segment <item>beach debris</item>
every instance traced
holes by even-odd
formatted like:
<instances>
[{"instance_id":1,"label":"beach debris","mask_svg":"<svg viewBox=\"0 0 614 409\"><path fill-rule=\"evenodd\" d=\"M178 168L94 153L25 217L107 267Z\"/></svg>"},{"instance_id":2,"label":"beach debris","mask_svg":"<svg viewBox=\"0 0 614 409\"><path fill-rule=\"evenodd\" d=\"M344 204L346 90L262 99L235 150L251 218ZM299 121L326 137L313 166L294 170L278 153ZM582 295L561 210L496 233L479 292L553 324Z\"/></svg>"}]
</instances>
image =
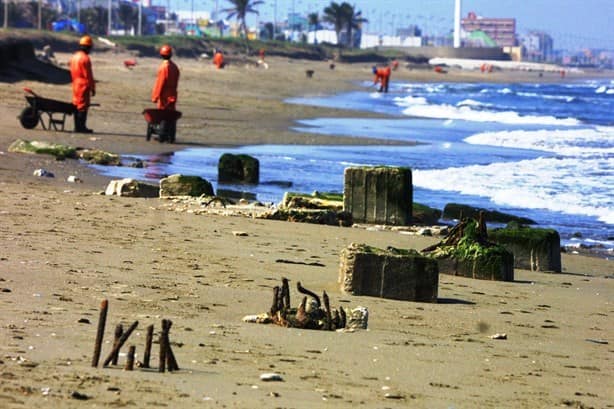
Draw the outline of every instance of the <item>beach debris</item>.
<instances>
[{"instance_id":1,"label":"beach debris","mask_svg":"<svg viewBox=\"0 0 614 409\"><path fill-rule=\"evenodd\" d=\"M319 262L310 262L296 261L284 259L276 259L275 262L278 263L294 264L301 265L316 266L321 267L325 267L325 265Z\"/></svg>"},{"instance_id":2,"label":"beach debris","mask_svg":"<svg viewBox=\"0 0 614 409\"><path fill-rule=\"evenodd\" d=\"M328 294L324 291L321 298L313 292L302 286L301 282L297 282L297 290L303 297L298 307L295 308L291 307L289 280L283 277L281 285L273 287L273 298L271 307L269 311L265 313L254 315L248 315L242 318L244 322L267 324L272 323L284 327L323 330L341 330L346 328L347 320L347 313L343 307L336 309L331 308ZM362 320L359 328L366 328L367 320Z\"/></svg>"},{"instance_id":3,"label":"beach debris","mask_svg":"<svg viewBox=\"0 0 614 409\"><path fill-rule=\"evenodd\" d=\"M350 330L361 329L367 329L369 315L367 307L358 306L350 311L346 318L347 322L346 325L346 329Z\"/></svg>"},{"instance_id":4,"label":"beach debris","mask_svg":"<svg viewBox=\"0 0 614 409\"><path fill-rule=\"evenodd\" d=\"M96 337L95 344L94 353L92 361L92 366L97 368L101 352L101 348L105 330L106 320L108 309L108 299L103 299L100 306L100 311Z\"/></svg>"},{"instance_id":5,"label":"beach debris","mask_svg":"<svg viewBox=\"0 0 614 409\"><path fill-rule=\"evenodd\" d=\"M437 302L439 274L437 262L431 258L424 256L414 250L399 249L391 247L381 249L362 244L352 243L341 251L338 281L342 291L355 295L363 295L400 300L424 302Z\"/></svg>"},{"instance_id":6,"label":"beach debris","mask_svg":"<svg viewBox=\"0 0 614 409\"><path fill-rule=\"evenodd\" d=\"M496 340L507 340L507 334L505 333L497 333L492 335L491 334L490 338Z\"/></svg>"},{"instance_id":7,"label":"beach debris","mask_svg":"<svg viewBox=\"0 0 614 409\"><path fill-rule=\"evenodd\" d=\"M134 68L137 64L136 60L134 59L126 59L128 60L124 60L123 65L124 63L124 67L130 69Z\"/></svg>"},{"instance_id":8,"label":"beach debris","mask_svg":"<svg viewBox=\"0 0 614 409\"><path fill-rule=\"evenodd\" d=\"M218 182L223 183L236 183L259 184L259 160L249 155L243 154L236 154L225 153L219 158L218 165Z\"/></svg>"},{"instance_id":9,"label":"beach debris","mask_svg":"<svg viewBox=\"0 0 614 409\"><path fill-rule=\"evenodd\" d=\"M167 368L169 372L178 370L180 369L178 365L171 347L169 336L170 329L172 325L172 321L163 318L162 323L162 331L159 338L160 351L159 368L158 367L159 372L164 372Z\"/></svg>"},{"instance_id":10,"label":"beach debris","mask_svg":"<svg viewBox=\"0 0 614 409\"><path fill-rule=\"evenodd\" d=\"M71 175L67 177L67 182L72 183L82 183L83 181L83 180L73 175Z\"/></svg>"},{"instance_id":11,"label":"beach debris","mask_svg":"<svg viewBox=\"0 0 614 409\"><path fill-rule=\"evenodd\" d=\"M310 70L306 70L305 73L307 78L312 78L315 72L315 70L309 69Z\"/></svg>"},{"instance_id":12,"label":"beach debris","mask_svg":"<svg viewBox=\"0 0 614 409\"><path fill-rule=\"evenodd\" d=\"M274 381L283 382L283 379L281 375L277 373L264 373L260 375L260 380L266 382L270 382Z\"/></svg>"},{"instance_id":13,"label":"beach debris","mask_svg":"<svg viewBox=\"0 0 614 409\"><path fill-rule=\"evenodd\" d=\"M89 400L90 398L91 397L83 393L77 391L73 391L71 394L71 398L78 400Z\"/></svg>"},{"instance_id":14,"label":"beach debris","mask_svg":"<svg viewBox=\"0 0 614 409\"><path fill-rule=\"evenodd\" d=\"M193 176L178 174L174 174L160 180L159 184L160 188L159 196L163 198L175 196L192 196L199 197L203 195L208 196L214 196L212 184L199 176Z\"/></svg>"},{"instance_id":15,"label":"beach debris","mask_svg":"<svg viewBox=\"0 0 614 409\"><path fill-rule=\"evenodd\" d=\"M105 195L114 195L128 197L159 197L160 191L158 186L151 185L128 178L116 180L110 181L105 191Z\"/></svg>"},{"instance_id":16,"label":"beach debris","mask_svg":"<svg viewBox=\"0 0 614 409\"><path fill-rule=\"evenodd\" d=\"M602 339L597 339L587 338L586 341L598 344L603 344L605 345L610 343L606 340Z\"/></svg>"},{"instance_id":17,"label":"beach debris","mask_svg":"<svg viewBox=\"0 0 614 409\"><path fill-rule=\"evenodd\" d=\"M48 177L52 178L56 176L51 172L41 168L40 169L36 169L33 173L33 176L40 177Z\"/></svg>"},{"instance_id":18,"label":"beach debris","mask_svg":"<svg viewBox=\"0 0 614 409\"><path fill-rule=\"evenodd\" d=\"M237 237L247 237L248 235L248 233L243 231L232 231L232 234Z\"/></svg>"},{"instance_id":19,"label":"beach debris","mask_svg":"<svg viewBox=\"0 0 614 409\"><path fill-rule=\"evenodd\" d=\"M486 225L483 213L480 213L480 219L462 218L439 243L428 247L422 250L422 254L436 259L440 273L469 277L479 279L506 281L514 281L514 258L513 254L500 245L488 240Z\"/></svg>"},{"instance_id":20,"label":"beach debris","mask_svg":"<svg viewBox=\"0 0 614 409\"><path fill-rule=\"evenodd\" d=\"M412 172L410 168L404 167L374 166L365 166L361 167L347 167L344 172L344 183L343 206L344 210L350 213L354 222L362 223L397 225L405 226L411 224L412 218L413 199Z\"/></svg>"}]
</instances>

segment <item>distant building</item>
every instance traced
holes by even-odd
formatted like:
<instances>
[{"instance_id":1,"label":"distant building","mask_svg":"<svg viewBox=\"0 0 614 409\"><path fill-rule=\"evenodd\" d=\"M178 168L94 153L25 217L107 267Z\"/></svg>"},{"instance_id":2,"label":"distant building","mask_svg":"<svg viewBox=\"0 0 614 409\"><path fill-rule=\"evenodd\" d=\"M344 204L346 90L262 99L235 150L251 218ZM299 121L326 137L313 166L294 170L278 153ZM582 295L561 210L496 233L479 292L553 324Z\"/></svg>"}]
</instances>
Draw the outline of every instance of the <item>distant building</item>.
<instances>
[{"instance_id":1,"label":"distant building","mask_svg":"<svg viewBox=\"0 0 614 409\"><path fill-rule=\"evenodd\" d=\"M470 37L473 32L478 31L482 32L488 37L493 40L496 45L500 47L511 47L517 45L516 32L516 22L515 18L488 18L477 16L474 12L470 12L467 17L461 20L461 29ZM488 43L486 40L484 43Z\"/></svg>"},{"instance_id":2,"label":"distant building","mask_svg":"<svg viewBox=\"0 0 614 409\"><path fill-rule=\"evenodd\" d=\"M540 62L553 60L553 40L551 36L546 33L538 31L533 31L521 37L521 43L523 46L525 51L523 56L525 60Z\"/></svg>"}]
</instances>

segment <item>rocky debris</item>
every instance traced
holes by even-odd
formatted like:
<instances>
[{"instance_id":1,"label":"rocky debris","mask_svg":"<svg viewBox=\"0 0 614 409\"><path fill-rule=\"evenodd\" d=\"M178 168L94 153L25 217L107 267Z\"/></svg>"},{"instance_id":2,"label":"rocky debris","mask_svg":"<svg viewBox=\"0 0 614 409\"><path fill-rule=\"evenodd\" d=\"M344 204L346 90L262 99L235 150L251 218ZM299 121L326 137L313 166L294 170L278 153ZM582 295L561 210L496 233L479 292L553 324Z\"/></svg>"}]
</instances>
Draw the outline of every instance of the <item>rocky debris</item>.
<instances>
[{"instance_id":1,"label":"rocky debris","mask_svg":"<svg viewBox=\"0 0 614 409\"><path fill-rule=\"evenodd\" d=\"M518 223L527 225L536 224L533 220L496 211L487 210L487 209L476 208L468 205L453 203L448 203L444 208L442 219L455 220L460 220L464 218L469 218L478 219L482 213L485 222L504 223L516 222Z\"/></svg>"},{"instance_id":2,"label":"rocky debris","mask_svg":"<svg viewBox=\"0 0 614 409\"><path fill-rule=\"evenodd\" d=\"M79 158L91 164L105 165L116 166L121 166L120 156L116 154L96 149L84 149L77 152Z\"/></svg>"},{"instance_id":3,"label":"rocky debris","mask_svg":"<svg viewBox=\"0 0 614 409\"><path fill-rule=\"evenodd\" d=\"M58 160L63 160L67 158L77 158L77 149L73 147L44 141L29 141L18 139L11 144L8 149L9 152L15 152L33 154L47 154L53 156Z\"/></svg>"},{"instance_id":4,"label":"rocky debris","mask_svg":"<svg viewBox=\"0 0 614 409\"><path fill-rule=\"evenodd\" d=\"M343 194L327 193L320 193L316 191L309 195L291 192L286 192L280 204L280 208L289 209L314 209L340 211L343 210Z\"/></svg>"},{"instance_id":5,"label":"rocky debris","mask_svg":"<svg viewBox=\"0 0 614 409\"><path fill-rule=\"evenodd\" d=\"M160 197L183 196L214 196L213 188L210 182L198 176L190 176L178 174L174 174L160 180Z\"/></svg>"},{"instance_id":6,"label":"rocky debris","mask_svg":"<svg viewBox=\"0 0 614 409\"><path fill-rule=\"evenodd\" d=\"M502 246L488 240L487 231L483 213L480 213L479 220L466 218L453 227L445 238L438 243L423 249L422 253L437 260L440 273L490 280L509 281L514 281L514 255Z\"/></svg>"},{"instance_id":7,"label":"rocky debris","mask_svg":"<svg viewBox=\"0 0 614 409\"><path fill-rule=\"evenodd\" d=\"M273 382L271 381L283 382L283 378L280 374L274 373L264 373L260 375L260 380L266 382Z\"/></svg>"},{"instance_id":8,"label":"rocky debris","mask_svg":"<svg viewBox=\"0 0 614 409\"><path fill-rule=\"evenodd\" d=\"M397 225L411 225L413 195L412 176L411 169L400 167L380 167L350 167L345 169L344 176L344 185L343 206L344 210L351 214L353 220L359 223L367 223Z\"/></svg>"},{"instance_id":9,"label":"rocky debris","mask_svg":"<svg viewBox=\"0 0 614 409\"><path fill-rule=\"evenodd\" d=\"M238 183L259 184L259 161L255 158L251 156L242 154L238 155L226 153L220 157L218 164L218 182L223 183Z\"/></svg>"},{"instance_id":10,"label":"rocky debris","mask_svg":"<svg viewBox=\"0 0 614 409\"><path fill-rule=\"evenodd\" d=\"M143 183L130 178L125 178L123 179L110 181L105 191L105 195L114 195L128 197L144 197L148 198L159 197L160 189L156 186Z\"/></svg>"},{"instance_id":11,"label":"rocky debris","mask_svg":"<svg viewBox=\"0 0 614 409\"><path fill-rule=\"evenodd\" d=\"M343 211L339 212L331 210L309 209L289 209L277 208L279 209L274 209L261 215L260 218L274 220L281 220L286 221L319 224L348 227L352 225L351 215L348 213Z\"/></svg>"},{"instance_id":12,"label":"rocky debris","mask_svg":"<svg viewBox=\"0 0 614 409\"><path fill-rule=\"evenodd\" d=\"M420 254L414 250L407 250L392 248L380 249L362 244L352 243L346 248L342 250L340 258L339 281L342 291L355 295L363 295L402 300L426 302L437 302L438 290L438 266L436 261Z\"/></svg>"}]
</instances>

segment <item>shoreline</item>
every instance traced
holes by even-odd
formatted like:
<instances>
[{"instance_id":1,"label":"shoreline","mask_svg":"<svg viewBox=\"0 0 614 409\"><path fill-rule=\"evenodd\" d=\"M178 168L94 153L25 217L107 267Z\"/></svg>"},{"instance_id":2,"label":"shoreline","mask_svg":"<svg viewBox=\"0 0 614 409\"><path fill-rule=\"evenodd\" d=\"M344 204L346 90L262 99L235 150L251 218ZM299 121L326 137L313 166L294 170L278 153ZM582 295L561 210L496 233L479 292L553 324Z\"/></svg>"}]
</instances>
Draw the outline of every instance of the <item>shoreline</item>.
<instances>
[{"instance_id":1,"label":"shoreline","mask_svg":"<svg viewBox=\"0 0 614 409\"><path fill-rule=\"evenodd\" d=\"M438 241L438 237L410 236L392 232L190 213L173 209L173 202L156 199L137 199L99 195L109 180L76 161L57 161L45 156L5 152L14 139L43 140L116 152L152 154L213 144L304 143L333 142L332 138L294 134L287 128L296 118L335 114L339 111L283 105L287 96L350 89L355 78L371 78L367 67L338 65L332 73L324 63L270 59L269 71L233 66L222 72L198 62L178 59L183 76L180 82L180 109L191 119L181 125L176 146L145 141L145 122L139 113L147 103L158 59L140 59L132 72L122 66L123 55L93 55L95 76L101 80L96 98L102 107L92 110L89 124L98 133L87 135L22 129L15 117L24 106L21 86L28 86L48 97L67 100L70 88L27 81L14 84L0 83L0 113L7 123L0 137L0 190L4 205L0 212L0 236L5 250L0 258L0 379L0 406L12 409L54 406L66 408L121 406L149 407L162 404L189 409L204 407L389 408L475 407L495 408L575 406L603 407L612 402L610 349L614 338L611 320L614 291L614 262L582 255L562 254L563 273L555 274L516 270L514 282L492 282L440 274L438 304L418 303L344 294L337 283L340 251L353 242L374 246L422 249ZM369 308L369 330L351 333L299 330L241 322L241 317L269 310L272 289L283 276L291 280L292 305L297 303L296 281L317 293L328 292L333 306ZM174 321L170 337L180 370L170 375L142 369L122 370L128 345L136 345L137 361L142 359L146 325L155 325L156 340L162 318ZM110 353L114 325L140 322L122 352L119 366L91 368L91 359L102 298L110 302L102 350L103 357ZM271 372L280 374L284 382L262 382L259 375ZM36 178L31 173L40 167L55 172L55 178ZM319 82L305 80L304 70L314 68ZM79 177L84 183L67 183L70 174ZM506 333L506 341L490 338L495 333ZM440 78L429 72L423 77Z\"/></svg>"}]
</instances>

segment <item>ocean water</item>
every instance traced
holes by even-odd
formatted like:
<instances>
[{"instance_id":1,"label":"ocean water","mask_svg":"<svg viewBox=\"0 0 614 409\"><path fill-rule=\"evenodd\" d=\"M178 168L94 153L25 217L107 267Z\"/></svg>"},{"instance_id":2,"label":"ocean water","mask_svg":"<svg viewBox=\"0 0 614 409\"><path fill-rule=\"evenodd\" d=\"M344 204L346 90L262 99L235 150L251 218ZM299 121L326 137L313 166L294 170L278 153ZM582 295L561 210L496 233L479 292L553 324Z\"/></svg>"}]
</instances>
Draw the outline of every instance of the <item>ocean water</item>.
<instances>
[{"instance_id":1,"label":"ocean water","mask_svg":"<svg viewBox=\"0 0 614 409\"><path fill-rule=\"evenodd\" d=\"M211 181L214 186L255 193L260 201L279 202L287 190L303 192L322 191L343 191L343 170L349 166L372 165L408 166L413 170L414 201L442 209L447 202L458 202L528 217L536 221L540 227L550 227L559 231L563 244L598 247L606 254L612 255L614 246L614 81L601 80L572 83L536 84L393 83L389 94L376 93L365 81L364 90L326 97L290 99L289 103L314 105L389 114L386 119L360 118L307 118L296 123L295 129L305 132L417 142L417 146L306 146L264 145L217 149L200 148L183 150L168 156L139 156L150 164L146 169L97 167L99 171L110 175L156 182L160 176L176 173L199 175ZM224 152L249 154L260 160L262 184L256 186L217 186L217 161Z\"/></svg>"}]
</instances>

